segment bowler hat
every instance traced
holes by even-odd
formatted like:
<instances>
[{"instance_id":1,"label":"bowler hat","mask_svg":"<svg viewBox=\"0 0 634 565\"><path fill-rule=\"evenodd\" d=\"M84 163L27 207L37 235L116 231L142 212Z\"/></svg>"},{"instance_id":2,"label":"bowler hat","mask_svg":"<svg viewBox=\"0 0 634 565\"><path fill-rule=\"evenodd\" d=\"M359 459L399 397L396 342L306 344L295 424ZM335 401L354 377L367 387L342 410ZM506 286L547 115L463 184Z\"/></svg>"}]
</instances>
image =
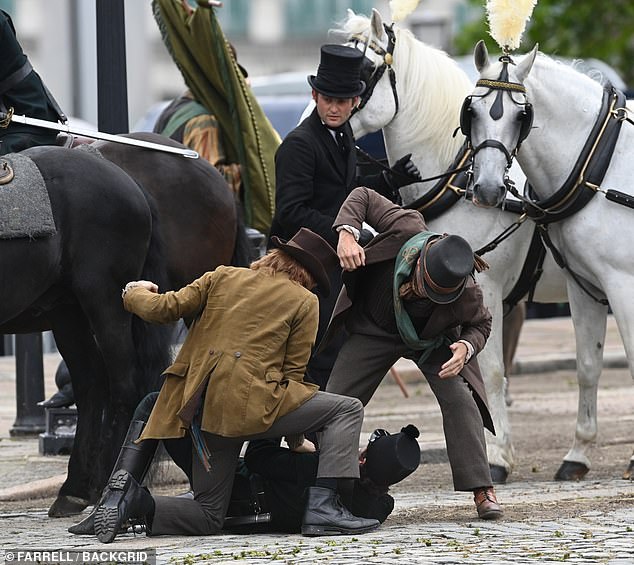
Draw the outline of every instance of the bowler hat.
<instances>
[{"instance_id":1,"label":"bowler hat","mask_svg":"<svg viewBox=\"0 0 634 565\"><path fill-rule=\"evenodd\" d=\"M375 484L381 486L389 486L402 480L412 473L419 466L421 457L419 444L416 439L419 435L418 429L410 423L398 433L392 434L384 430L375 430L371 436L367 449L364 467L366 476Z\"/></svg>"},{"instance_id":2,"label":"bowler hat","mask_svg":"<svg viewBox=\"0 0 634 565\"><path fill-rule=\"evenodd\" d=\"M289 241L283 241L277 236L271 236L271 242L273 246L282 250L302 264L311 274L326 296L330 293L330 283L328 273L338 266L338 259L336 254L330 244L320 236L307 228L301 228Z\"/></svg>"},{"instance_id":3,"label":"bowler hat","mask_svg":"<svg viewBox=\"0 0 634 565\"><path fill-rule=\"evenodd\" d=\"M308 75L308 81L312 88L323 95L339 98L350 98L360 95L365 89L365 84L360 78L361 67L363 60L363 54L357 49L343 45L330 44L321 46L321 59L316 75Z\"/></svg>"},{"instance_id":4,"label":"bowler hat","mask_svg":"<svg viewBox=\"0 0 634 565\"><path fill-rule=\"evenodd\" d=\"M466 284L467 278L474 270L475 264L473 250L467 241L458 235L443 235L429 240L422 252L422 256L417 268L417 276L422 282L423 287L429 299L440 304L446 304L455 301L462 293Z\"/></svg>"}]
</instances>

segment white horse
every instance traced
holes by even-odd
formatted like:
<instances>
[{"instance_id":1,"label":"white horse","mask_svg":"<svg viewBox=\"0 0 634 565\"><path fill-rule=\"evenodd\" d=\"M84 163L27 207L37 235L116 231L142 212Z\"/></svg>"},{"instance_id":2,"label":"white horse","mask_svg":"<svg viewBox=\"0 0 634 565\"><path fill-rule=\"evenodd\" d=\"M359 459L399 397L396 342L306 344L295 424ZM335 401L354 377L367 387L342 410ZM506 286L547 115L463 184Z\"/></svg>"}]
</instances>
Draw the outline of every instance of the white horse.
<instances>
[{"instance_id":1,"label":"white horse","mask_svg":"<svg viewBox=\"0 0 634 565\"><path fill-rule=\"evenodd\" d=\"M424 177L447 171L465 141L462 135L452 135L458 126L461 104L473 87L467 76L447 54L418 41L408 30L384 26L380 14L374 9L371 18L350 12L337 33L342 35L344 40L365 52L367 60L362 74L369 87L361 102L361 109L350 119L356 137L382 129L390 163L409 152ZM494 482L504 482L514 465L514 451L504 394L505 389L502 338L503 301L517 281L528 253L530 240L535 228L528 223L522 223L516 233L484 256L491 268L477 276L493 318L492 331L486 346L478 357L484 376L488 399L497 435L487 435L488 456ZM518 215L501 209L476 208L463 197L438 217L431 220L426 209L421 209L433 231L450 232L462 235L477 249L487 244L518 220ZM548 253L534 298L537 302L566 302L565 278ZM424 195L434 186L434 182L426 182L402 188L403 205L409 205ZM518 167L517 176L521 184L523 177Z\"/></svg>"},{"instance_id":2,"label":"white horse","mask_svg":"<svg viewBox=\"0 0 634 565\"><path fill-rule=\"evenodd\" d=\"M527 210L561 257L566 269L569 302L575 330L580 392L575 440L564 461L577 476L584 476L590 466L586 451L597 435L596 405L598 383L602 368L608 302L612 309L624 344L630 371L634 376L634 303L631 298L634 285L634 220L632 179L634 175L634 123L628 116L624 98L570 67L556 62L535 50L513 63L505 58L491 62L484 44L479 41L475 51L475 63L481 77L472 96L468 99L464 119L475 151L473 169L474 202L493 207L502 199L507 188L504 178L509 156L515 154L532 187L527 193ZM633 455L623 478L632 478L634 462ZM612 133L617 137L611 157L609 150ZM532 129L527 127L532 113L534 117ZM531 132L522 143L522 135Z\"/></svg>"}]
</instances>

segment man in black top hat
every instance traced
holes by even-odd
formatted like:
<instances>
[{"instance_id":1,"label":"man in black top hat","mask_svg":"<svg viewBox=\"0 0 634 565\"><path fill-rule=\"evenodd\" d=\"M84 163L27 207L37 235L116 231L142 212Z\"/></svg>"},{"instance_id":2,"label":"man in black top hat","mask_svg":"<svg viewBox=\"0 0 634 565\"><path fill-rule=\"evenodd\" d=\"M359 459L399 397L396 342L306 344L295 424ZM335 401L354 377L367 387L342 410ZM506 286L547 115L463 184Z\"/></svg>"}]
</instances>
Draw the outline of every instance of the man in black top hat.
<instances>
[{"instance_id":1,"label":"man in black top hat","mask_svg":"<svg viewBox=\"0 0 634 565\"><path fill-rule=\"evenodd\" d=\"M317 73L308 77L316 107L310 116L286 136L276 153L276 209L269 235L288 238L301 227L306 227L325 238L335 249L337 238L331 227L340 206L353 188L361 185L371 187L392 200L397 198L398 188L417 181L420 177L417 169L408 156L399 160L389 172L362 178L357 177L357 162L354 137L348 121L366 86L360 78L363 55L358 49L340 45L324 45L321 49L321 58ZM332 340L328 348L312 358L308 368L308 378L324 388L342 338ZM320 295L320 320L317 344L325 331L341 282L339 269L331 272L331 284L333 291L329 300ZM360 234L362 243L369 241L372 233L364 229Z\"/></svg>"},{"instance_id":2,"label":"man in black top hat","mask_svg":"<svg viewBox=\"0 0 634 565\"><path fill-rule=\"evenodd\" d=\"M487 457L483 425L494 433L493 423L486 402L486 393L476 357L485 345L491 326L491 316L483 301L482 293L472 274L488 267L485 262L474 254L468 242L456 235L438 234L429 231L420 212L399 207L366 187L357 187L346 199L332 226L339 234L337 253L344 270L344 289L339 296L325 340L339 325L344 324L349 333L333 368L326 391L357 397L366 405L390 368L401 356L414 360L426 378L441 407L447 451L456 490L473 492L478 515L483 519L496 519L503 514L495 496ZM365 221L379 233L364 249L346 227L359 230Z\"/></svg>"},{"instance_id":3,"label":"man in black top hat","mask_svg":"<svg viewBox=\"0 0 634 565\"><path fill-rule=\"evenodd\" d=\"M5 114L13 113L54 122L60 120L65 122L66 118L38 75L32 68L17 39L15 30L10 15L0 9L0 90L0 111ZM33 146L55 144L57 132L27 125L14 123L8 120L0 125L0 154L17 152Z\"/></svg>"}]
</instances>

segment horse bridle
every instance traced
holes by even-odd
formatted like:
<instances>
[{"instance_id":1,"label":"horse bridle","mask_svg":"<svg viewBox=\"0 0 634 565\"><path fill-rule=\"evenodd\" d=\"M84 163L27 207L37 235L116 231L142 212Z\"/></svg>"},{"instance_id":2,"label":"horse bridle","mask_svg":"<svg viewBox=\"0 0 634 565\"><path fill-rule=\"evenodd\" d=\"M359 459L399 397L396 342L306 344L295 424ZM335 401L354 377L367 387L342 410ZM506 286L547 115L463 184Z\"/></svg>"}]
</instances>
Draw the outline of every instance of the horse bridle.
<instances>
[{"instance_id":1,"label":"horse bridle","mask_svg":"<svg viewBox=\"0 0 634 565\"><path fill-rule=\"evenodd\" d=\"M360 43L365 45L364 53L369 48L376 54L383 58L380 66L376 67L367 84L364 92L361 96L359 103L352 113L354 113L362 109L370 99L375 88L387 69L395 105L395 116L398 112L399 106L399 101L396 86L396 79L395 72L392 66L393 61L393 57L396 41L396 37L392 25L383 24L383 26L388 38L387 48L385 49L375 41L358 34L352 35L350 39L354 41L355 47Z\"/></svg>"},{"instance_id":2,"label":"horse bridle","mask_svg":"<svg viewBox=\"0 0 634 565\"><path fill-rule=\"evenodd\" d=\"M533 120L533 107L529 102L519 103L511 97L513 103L524 108L519 117L521 123L518 141L512 152L500 141L493 139L487 139L474 148L471 142L471 127L472 117L471 103L473 97L483 98L497 90L496 99L492 105L489 113L494 120L500 119L503 114L503 92L527 94L525 86L508 80L508 64L514 64L509 55L502 55L499 60L503 63L502 70L497 80L479 79L475 87L484 87L488 89L486 93L479 95L470 95L465 98L460 112L460 129L472 149L472 159L477 152L486 147L496 148L505 154L507 162L507 171L511 167L513 159L516 155L522 143L531 131Z\"/></svg>"}]
</instances>

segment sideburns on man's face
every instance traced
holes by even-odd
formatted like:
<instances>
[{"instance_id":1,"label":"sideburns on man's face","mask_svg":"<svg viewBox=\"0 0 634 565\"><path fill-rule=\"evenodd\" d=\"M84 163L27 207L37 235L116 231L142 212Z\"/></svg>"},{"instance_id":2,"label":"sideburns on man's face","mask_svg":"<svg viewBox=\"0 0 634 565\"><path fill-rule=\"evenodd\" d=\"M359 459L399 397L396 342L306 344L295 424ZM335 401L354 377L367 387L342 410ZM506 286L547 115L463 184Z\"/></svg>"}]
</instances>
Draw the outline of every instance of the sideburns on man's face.
<instances>
[{"instance_id":1,"label":"sideburns on man's face","mask_svg":"<svg viewBox=\"0 0 634 565\"><path fill-rule=\"evenodd\" d=\"M338 98L324 95L313 90L313 98L316 104L318 114L326 126L330 128L336 128L344 124L351 116L353 108L357 105L359 97L345 98Z\"/></svg>"}]
</instances>

